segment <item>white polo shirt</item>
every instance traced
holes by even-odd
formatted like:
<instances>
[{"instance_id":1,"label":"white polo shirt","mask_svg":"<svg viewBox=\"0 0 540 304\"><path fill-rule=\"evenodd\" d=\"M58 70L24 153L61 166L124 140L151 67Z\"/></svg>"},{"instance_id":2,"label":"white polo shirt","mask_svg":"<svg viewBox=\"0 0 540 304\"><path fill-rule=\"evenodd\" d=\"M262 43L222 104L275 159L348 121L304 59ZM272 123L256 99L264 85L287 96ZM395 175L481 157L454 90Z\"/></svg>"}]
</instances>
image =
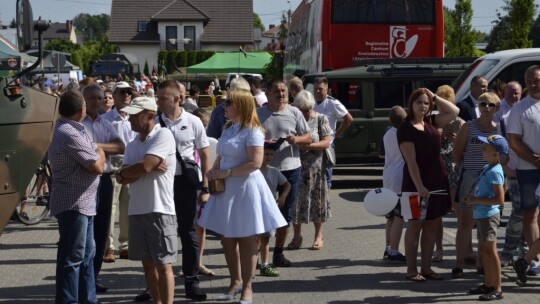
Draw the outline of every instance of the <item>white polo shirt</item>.
<instances>
[{"instance_id":1,"label":"white polo shirt","mask_svg":"<svg viewBox=\"0 0 540 304\"><path fill-rule=\"evenodd\" d=\"M164 214L175 215L174 194L174 169L176 166L176 160L174 138L171 132L165 128L161 128L157 123L148 136L145 141L141 141L138 134L133 141L127 143L123 163L125 165L129 165L137 162L143 160L146 155L154 155L164 160L168 166L167 172L163 172L153 171L141 177L134 182L130 184L129 191L130 196L129 200L128 215L136 215L154 213L160 213Z\"/></svg>"},{"instance_id":2,"label":"white polo shirt","mask_svg":"<svg viewBox=\"0 0 540 304\"><path fill-rule=\"evenodd\" d=\"M540 100L536 100L528 96L523 99L513 106L508 117L506 129L507 134L509 133L521 135L523 143L535 154L540 154ZM516 169L523 170L538 169L532 164L519 158Z\"/></svg>"},{"instance_id":3,"label":"white polo shirt","mask_svg":"<svg viewBox=\"0 0 540 304\"><path fill-rule=\"evenodd\" d=\"M173 134L176 146L183 159L187 159L194 160L195 149L202 149L208 147L209 143L203 123L198 117L184 110L183 109L181 115L174 121L169 120L163 113L160 117L164 120L166 126ZM180 162L178 162L176 166L175 175L181 175L182 173ZM159 117L156 117L156 124L160 125Z\"/></svg>"},{"instance_id":4,"label":"white polo shirt","mask_svg":"<svg viewBox=\"0 0 540 304\"><path fill-rule=\"evenodd\" d=\"M330 127L332 131L331 130L332 141L334 141L337 122L337 120L343 117L348 114L348 111L342 103L338 100L331 96L327 96L323 102L319 103L315 103L314 109L316 112L324 114L328 118Z\"/></svg>"}]
</instances>

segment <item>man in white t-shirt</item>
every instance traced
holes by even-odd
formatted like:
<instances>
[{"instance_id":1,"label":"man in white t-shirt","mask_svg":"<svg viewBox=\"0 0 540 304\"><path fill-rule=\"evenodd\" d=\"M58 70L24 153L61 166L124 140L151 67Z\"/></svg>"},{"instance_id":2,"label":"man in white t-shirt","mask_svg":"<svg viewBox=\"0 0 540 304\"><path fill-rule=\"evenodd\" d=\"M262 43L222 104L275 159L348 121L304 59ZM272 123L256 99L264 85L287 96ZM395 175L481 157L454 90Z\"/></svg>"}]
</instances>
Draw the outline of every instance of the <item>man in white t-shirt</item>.
<instances>
[{"instance_id":1,"label":"man in white t-shirt","mask_svg":"<svg viewBox=\"0 0 540 304\"><path fill-rule=\"evenodd\" d=\"M260 77L252 76L253 77L248 77L247 80L250 86L250 90L254 97L257 104L256 107L261 107L267 104L269 102L265 93L261 88L262 83L262 79Z\"/></svg>"},{"instance_id":2,"label":"man in white t-shirt","mask_svg":"<svg viewBox=\"0 0 540 304\"><path fill-rule=\"evenodd\" d=\"M351 115L341 102L333 97L328 95L328 80L324 77L315 78L313 83L314 97L316 102L314 109L316 112L324 114L328 118L331 130L332 130L332 147L335 148L334 141L335 138L341 138L352 123L353 119ZM331 187L332 168L327 168L326 171L328 186ZM338 119L344 119L337 130L336 131L337 122Z\"/></svg>"},{"instance_id":3,"label":"man in white t-shirt","mask_svg":"<svg viewBox=\"0 0 540 304\"><path fill-rule=\"evenodd\" d=\"M523 231L525 239L530 246L539 236L538 213L539 201L535 195L535 191L540 182L540 70L540 66L534 65L527 69L525 76L525 82L529 95L513 106L507 121L506 131L511 149L517 154L518 158L516 169L516 173L521 196L521 204L520 208L523 212ZM536 262L529 271L536 275L540 274L540 263Z\"/></svg>"},{"instance_id":4,"label":"man in white t-shirt","mask_svg":"<svg viewBox=\"0 0 540 304\"><path fill-rule=\"evenodd\" d=\"M125 107L121 110L129 115L132 130L139 133L126 147L124 158L122 166L116 173L117 182L124 184L131 184L129 191L130 195L128 213L130 226L129 235L129 259L134 260L141 260L143 265L147 284L153 299L160 299L161 303L172 303L174 296L174 278L171 264L176 261L177 247L176 219L173 187L176 164L174 137L170 130L155 124L157 106L154 99L146 97L139 97L134 99L130 105Z\"/></svg>"},{"instance_id":5,"label":"man in white t-shirt","mask_svg":"<svg viewBox=\"0 0 540 304\"><path fill-rule=\"evenodd\" d=\"M185 88L171 79L158 84L157 97L158 108L162 113L155 122L172 131L176 150L183 161L177 160L174 179L174 202L177 214L178 232L182 245L182 266L186 297L193 300L205 300L207 295L199 286L199 280L200 260L199 256L200 248L198 242L194 223L196 218L197 204L206 202L209 196L208 181L206 175L211 166L209 154L209 142L202 121L179 105L183 100L182 94L185 94ZM202 172L198 172L201 178L194 182L190 177L191 173L199 168L187 168L188 163L195 163L196 152L200 159ZM184 169L192 172L183 172Z\"/></svg>"}]
</instances>

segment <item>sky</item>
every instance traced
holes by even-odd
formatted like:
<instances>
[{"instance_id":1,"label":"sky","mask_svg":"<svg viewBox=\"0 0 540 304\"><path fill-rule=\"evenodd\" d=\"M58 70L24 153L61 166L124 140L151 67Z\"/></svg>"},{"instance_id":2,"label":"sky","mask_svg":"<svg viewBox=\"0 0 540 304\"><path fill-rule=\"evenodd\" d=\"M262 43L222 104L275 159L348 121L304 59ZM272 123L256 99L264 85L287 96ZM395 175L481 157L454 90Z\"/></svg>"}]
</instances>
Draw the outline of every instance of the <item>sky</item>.
<instances>
[{"instance_id":1,"label":"sky","mask_svg":"<svg viewBox=\"0 0 540 304\"><path fill-rule=\"evenodd\" d=\"M53 22L63 22L74 17L82 12L94 15L103 13L110 14L111 0L30 0L33 11L34 19L38 19L39 16L46 20L50 20ZM259 15L263 23L267 29L270 24L279 24L281 19L281 15L291 9L293 12L302 0L252 0L255 12ZM496 20L496 11L504 4L503 0L472 0L474 13L472 25L479 30L485 32L489 32L492 27L491 21ZM0 0L0 22L7 24L15 17L15 6L16 0ZM455 7L455 0L443 0L444 5L451 8ZM540 4L540 0L535 0L535 4ZM140 0L143 1L152 1L150 0ZM228 0L221 0L225 2Z\"/></svg>"}]
</instances>

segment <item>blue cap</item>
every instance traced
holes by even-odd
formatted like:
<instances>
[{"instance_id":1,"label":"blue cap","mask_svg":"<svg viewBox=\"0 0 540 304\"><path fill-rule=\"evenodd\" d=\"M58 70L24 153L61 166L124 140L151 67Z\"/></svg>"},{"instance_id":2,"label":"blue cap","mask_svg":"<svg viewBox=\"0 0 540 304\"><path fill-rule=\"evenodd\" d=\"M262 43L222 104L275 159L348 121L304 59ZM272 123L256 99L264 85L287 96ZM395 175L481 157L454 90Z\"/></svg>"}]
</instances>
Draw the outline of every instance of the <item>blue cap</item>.
<instances>
[{"instance_id":1,"label":"blue cap","mask_svg":"<svg viewBox=\"0 0 540 304\"><path fill-rule=\"evenodd\" d=\"M477 136L479 140L484 143L489 144L494 147L495 150L502 156L507 156L509 153L509 147L507 141L503 136L499 135L492 135L485 137L481 136Z\"/></svg>"}]
</instances>

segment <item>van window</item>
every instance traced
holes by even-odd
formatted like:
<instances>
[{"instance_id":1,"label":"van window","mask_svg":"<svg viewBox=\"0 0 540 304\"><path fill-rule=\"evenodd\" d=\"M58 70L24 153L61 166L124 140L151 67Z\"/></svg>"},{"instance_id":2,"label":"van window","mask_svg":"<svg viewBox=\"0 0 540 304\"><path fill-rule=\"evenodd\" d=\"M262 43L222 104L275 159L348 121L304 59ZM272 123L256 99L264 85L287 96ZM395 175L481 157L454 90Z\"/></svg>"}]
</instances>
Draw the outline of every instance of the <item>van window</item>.
<instances>
[{"instance_id":1,"label":"van window","mask_svg":"<svg viewBox=\"0 0 540 304\"><path fill-rule=\"evenodd\" d=\"M328 94L333 97L339 100L346 108L350 110L355 109L363 109L363 104L361 86L359 82L335 82L329 81L329 90ZM310 88L312 89L312 84Z\"/></svg>"},{"instance_id":2,"label":"van window","mask_svg":"<svg viewBox=\"0 0 540 304\"><path fill-rule=\"evenodd\" d=\"M496 59L487 59L483 60L479 60L474 63L467 68L456 80L452 85L456 92L469 92L470 88L470 82L474 76L479 75L485 75L498 64L500 60ZM465 98L467 96L460 96L456 93L456 100L459 101Z\"/></svg>"},{"instance_id":3,"label":"van window","mask_svg":"<svg viewBox=\"0 0 540 304\"><path fill-rule=\"evenodd\" d=\"M511 65L507 67L497 75L490 82L489 87L491 88L494 83L498 80L507 83L511 81L519 81L523 87L525 87L524 76L526 69L533 65L540 65L540 61L526 61L522 62L518 62Z\"/></svg>"}]
</instances>

